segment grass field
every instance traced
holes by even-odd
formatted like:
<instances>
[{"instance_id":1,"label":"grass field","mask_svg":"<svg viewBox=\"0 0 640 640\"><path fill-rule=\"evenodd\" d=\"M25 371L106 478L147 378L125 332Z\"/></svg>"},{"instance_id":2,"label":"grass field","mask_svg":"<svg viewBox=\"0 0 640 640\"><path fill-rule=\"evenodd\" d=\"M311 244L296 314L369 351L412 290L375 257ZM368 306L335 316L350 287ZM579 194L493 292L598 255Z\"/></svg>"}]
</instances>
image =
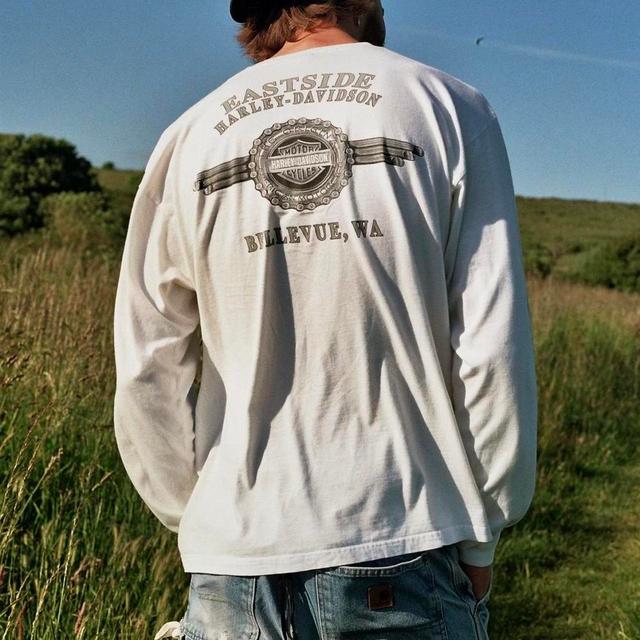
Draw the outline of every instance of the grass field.
<instances>
[{"instance_id":1,"label":"grass field","mask_svg":"<svg viewBox=\"0 0 640 640\"><path fill-rule=\"evenodd\" d=\"M0 507L0 637L4 640L151 638L162 622L181 617L187 602L188 578L180 565L176 538L156 521L133 490L118 457L112 426L112 403L115 378L112 351L112 309L119 263L106 257L88 256L36 233L0 242L0 480L5 488ZM640 206L519 199L524 247L539 243L553 248L558 272L547 278L527 276L534 325L539 395L539 442L537 491L530 511L518 525L504 531L497 550L490 610L490 633L493 640L634 640L640 637L640 295L563 281L561 265L606 235L635 233L640 226ZM112 189L126 191L128 177L108 175Z\"/></svg>"}]
</instances>

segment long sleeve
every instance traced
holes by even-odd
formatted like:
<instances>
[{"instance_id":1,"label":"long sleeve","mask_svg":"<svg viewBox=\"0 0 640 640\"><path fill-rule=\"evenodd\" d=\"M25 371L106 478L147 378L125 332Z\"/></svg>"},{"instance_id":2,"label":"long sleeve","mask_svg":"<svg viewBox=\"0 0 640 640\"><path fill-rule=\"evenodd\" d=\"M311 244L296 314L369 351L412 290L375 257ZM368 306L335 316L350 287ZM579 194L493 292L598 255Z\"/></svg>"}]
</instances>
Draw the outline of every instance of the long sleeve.
<instances>
[{"instance_id":1,"label":"long sleeve","mask_svg":"<svg viewBox=\"0 0 640 640\"><path fill-rule=\"evenodd\" d=\"M196 295L188 271L188 262L176 217L169 203L152 198L141 185L134 200L122 259L114 309L114 344L117 381L114 402L114 426L118 449L128 476L142 499L161 522L172 531L177 532L182 514L198 477L195 470L193 441L194 437L194 381L199 361L198 325L199 317Z\"/></svg>"},{"instance_id":2,"label":"long sleeve","mask_svg":"<svg viewBox=\"0 0 640 640\"><path fill-rule=\"evenodd\" d=\"M490 109L491 118L481 131L465 147L465 173L455 186L451 211L451 228L447 256L449 260L448 281L451 344L453 357L452 372L452 395L453 407L470 463L493 533L493 541L462 540L456 545L462 562L476 566L487 566L493 562L496 548L502 530L523 518L532 503L536 478L537 434L537 391L533 340L512 177L504 140L495 113Z\"/></svg>"}]
</instances>

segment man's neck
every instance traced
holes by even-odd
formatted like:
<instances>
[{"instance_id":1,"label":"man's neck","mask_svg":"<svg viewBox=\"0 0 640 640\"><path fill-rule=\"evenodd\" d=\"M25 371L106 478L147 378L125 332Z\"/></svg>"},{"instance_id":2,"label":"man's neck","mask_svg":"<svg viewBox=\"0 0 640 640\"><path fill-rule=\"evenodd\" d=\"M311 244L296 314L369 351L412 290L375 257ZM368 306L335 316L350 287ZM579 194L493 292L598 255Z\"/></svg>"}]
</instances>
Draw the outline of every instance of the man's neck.
<instances>
[{"instance_id":1,"label":"man's neck","mask_svg":"<svg viewBox=\"0 0 640 640\"><path fill-rule=\"evenodd\" d=\"M271 57L284 55L312 48L340 44L359 42L345 31L337 27L327 27L312 32L308 31L304 31L299 34L297 41L287 41L281 49Z\"/></svg>"}]
</instances>

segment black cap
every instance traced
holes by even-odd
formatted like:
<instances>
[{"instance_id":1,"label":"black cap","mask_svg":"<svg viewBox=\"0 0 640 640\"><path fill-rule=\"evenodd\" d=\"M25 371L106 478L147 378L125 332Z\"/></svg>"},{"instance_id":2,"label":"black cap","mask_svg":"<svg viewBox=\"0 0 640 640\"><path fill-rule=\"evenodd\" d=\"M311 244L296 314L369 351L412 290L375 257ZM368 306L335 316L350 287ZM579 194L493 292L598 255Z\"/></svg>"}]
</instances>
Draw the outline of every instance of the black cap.
<instances>
[{"instance_id":1,"label":"black cap","mask_svg":"<svg viewBox=\"0 0 640 640\"><path fill-rule=\"evenodd\" d=\"M241 23L245 22L248 14L249 4L248 0L231 0L230 9L231 16L234 21Z\"/></svg>"},{"instance_id":2,"label":"black cap","mask_svg":"<svg viewBox=\"0 0 640 640\"><path fill-rule=\"evenodd\" d=\"M230 7L231 18L235 21L241 23L246 22L248 18L260 9L275 8L287 8L292 6L310 4L319 0L231 0Z\"/></svg>"}]
</instances>

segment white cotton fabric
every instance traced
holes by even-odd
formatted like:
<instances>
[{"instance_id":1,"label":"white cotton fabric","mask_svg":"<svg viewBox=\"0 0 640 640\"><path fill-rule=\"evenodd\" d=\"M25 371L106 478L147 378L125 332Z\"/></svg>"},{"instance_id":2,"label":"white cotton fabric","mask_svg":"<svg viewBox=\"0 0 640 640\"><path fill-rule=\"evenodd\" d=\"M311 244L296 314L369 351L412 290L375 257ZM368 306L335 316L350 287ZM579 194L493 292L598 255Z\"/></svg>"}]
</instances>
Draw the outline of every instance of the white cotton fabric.
<instances>
[{"instance_id":1,"label":"white cotton fabric","mask_svg":"<svg viewBox=\"0 0 640 640\"><path fill-rule=\"evenodd\" d=\"M497 115L480 91L438 69L366 42L326 46L275 57L244 69L188 109L162 133L150 157L132 208L115 301L114 336L117 383L114 401L115 436L123 464L137 492L159 520L177 534L184 571L244 575L292 572L345 564L457 544L461 560L478 567L492 563L500 533L523 518L533 498L536 472L537 404L533 341L511 171ZM302 118L332 123L352 141L383 138L408 142L424 150L399 166L383 160L391 151L383 145L380 161L352 166L352 176L328 202L310 210L283 209L262 194L248 168L223 171L213 193L197 189L196 176L231 160L247 157L267 128ZM263 167L269 180L289 180L290 186L331 172L335 148L294 136ZM367 221L368 236L358 236L353 221ZM202 369L199 390L194 382L201 353Z\"/></svg>"}]
</instances>

